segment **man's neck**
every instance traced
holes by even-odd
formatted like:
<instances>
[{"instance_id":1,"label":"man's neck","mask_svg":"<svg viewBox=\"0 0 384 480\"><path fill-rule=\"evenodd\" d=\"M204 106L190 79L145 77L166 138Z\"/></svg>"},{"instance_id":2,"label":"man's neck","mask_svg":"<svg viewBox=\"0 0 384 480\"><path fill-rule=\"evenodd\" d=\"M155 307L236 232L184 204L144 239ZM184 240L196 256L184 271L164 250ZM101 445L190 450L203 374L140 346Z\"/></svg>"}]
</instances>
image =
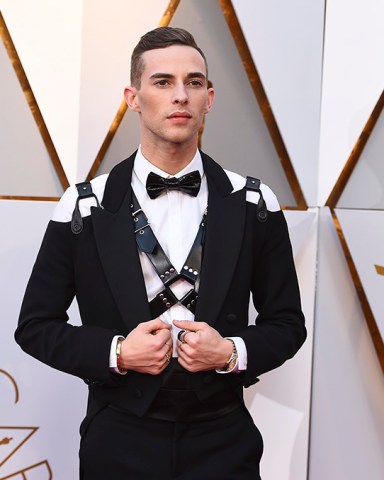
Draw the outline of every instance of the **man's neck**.
<instances>
[{"instance_id":1,"label":"man's neck","mask_svg":"<svg viewBox=\"0 0 384 480\"><path fill-rule=\"evenodd\" d=\"M197 145L183 145L178 144L160 148L155 148L148 145L142 144L141 149L143 156L151 163L163 171L171 175L175 175L187 166L191 162L195 155L197 150Z\"/></svg>"}]
</instances>

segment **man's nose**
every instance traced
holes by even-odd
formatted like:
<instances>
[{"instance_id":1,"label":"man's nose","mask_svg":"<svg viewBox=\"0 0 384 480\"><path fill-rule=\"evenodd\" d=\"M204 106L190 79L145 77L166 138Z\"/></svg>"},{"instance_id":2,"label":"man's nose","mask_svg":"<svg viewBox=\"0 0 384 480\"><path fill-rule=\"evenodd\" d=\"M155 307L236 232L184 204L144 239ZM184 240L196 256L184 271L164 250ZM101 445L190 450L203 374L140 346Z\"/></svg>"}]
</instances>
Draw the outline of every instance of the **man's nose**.
<instances>
[{"instance_id":1,"label":"man's nose","mask_svg":"<svg viewBox=\"0 0 384 480\"><path fill-rule=\"evenodd\" d=\"M188 94L186 88L184 84L177 84L174 89L174 91L173 102L179 104L184 104L188 102Z\"/></svg>"}]
</instances>

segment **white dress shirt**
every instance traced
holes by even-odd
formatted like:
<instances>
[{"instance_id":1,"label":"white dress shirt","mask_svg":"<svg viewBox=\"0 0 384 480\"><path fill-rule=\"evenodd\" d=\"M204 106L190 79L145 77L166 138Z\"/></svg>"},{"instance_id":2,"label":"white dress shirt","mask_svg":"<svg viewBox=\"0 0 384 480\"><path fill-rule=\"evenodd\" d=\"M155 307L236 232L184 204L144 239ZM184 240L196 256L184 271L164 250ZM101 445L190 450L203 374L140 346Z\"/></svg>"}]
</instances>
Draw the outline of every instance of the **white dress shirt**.
<instances>
[{"instance_id":1,"label":"white dress shirt","mask_svg":"<svg viewBox=\"0 0 384 480\"><path fill-rule=\"evenodd\" d=\"M200 191L196 197L174 190L164 192L154 200L149 197L146 190L146 183L149 172L153 172L165 178L172 176L158 168L145 159L139 147L135 160L132 178L132 187L140 205L148 219L151 227L162 248L175 268L179 272L184 265L196 236L203 213L207 206L208 192L206 177L204 173L200 152L198 150L191 162L182 170L173 176L178 178L193 171L198 170L202 179ZM172 324L173 320L194 320L194 314L181 304L176 304L159 316L166 323L172 325L171 331L173 340L173 356L177 358L177 337L179 329ZM148 300L151 301L164 287L153 266L145 254L140 252L140 260L144 277ZM247 353L244 341L239 337L230 337L235 343L238 354L238 361L236 371L245 370L247 366ZM191 289L191 285L182 278L173 283L170 287L176 297L180 299ZM110 367L116 370L116 360L115 349L118 336L111 344ZM210 319L201 319L208 322Z\"/></svg>"}]
</instances>

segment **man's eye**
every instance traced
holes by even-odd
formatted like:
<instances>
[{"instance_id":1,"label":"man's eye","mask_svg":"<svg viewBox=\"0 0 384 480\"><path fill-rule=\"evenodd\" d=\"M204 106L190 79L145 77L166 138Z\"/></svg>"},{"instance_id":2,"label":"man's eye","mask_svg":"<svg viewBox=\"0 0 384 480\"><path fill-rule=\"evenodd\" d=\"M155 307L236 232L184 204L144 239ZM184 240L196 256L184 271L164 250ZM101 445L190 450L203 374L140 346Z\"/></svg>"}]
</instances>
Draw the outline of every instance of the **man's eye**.
<instances>
[{"instance_id":1,"label":"man's eye","mask_svg":"<svg viewBox=\"0 0 384 480\"><path fill-rule=\"evenodd\" d=\"M168 85L169 81L168 83L168 80L164 79L160 79L162 80L158 80L155 84L160 86L164 86Z\"/></svg>"},{"instance_id":2,"label":"man's eye","mask_svg":"<svg viewBox=\"0 0 384 480\"><path fill-rule=\"evenodd\" d=\"M203 86L203 82L199 80L191 80L189 83L190 85L198 87L201 86Z\"/></svg>"}]
</instances>

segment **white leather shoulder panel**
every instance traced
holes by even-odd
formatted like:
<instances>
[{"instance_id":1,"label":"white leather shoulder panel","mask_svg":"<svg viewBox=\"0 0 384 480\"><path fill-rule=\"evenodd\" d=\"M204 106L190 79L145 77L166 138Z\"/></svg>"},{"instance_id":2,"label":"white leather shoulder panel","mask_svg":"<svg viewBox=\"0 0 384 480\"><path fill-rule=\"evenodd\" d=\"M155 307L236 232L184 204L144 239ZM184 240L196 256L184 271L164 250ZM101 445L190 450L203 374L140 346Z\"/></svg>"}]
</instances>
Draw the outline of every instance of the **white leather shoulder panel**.
<instances>
[{"instance_id":1,"label":"white leather shoulder panel","mask_svg":"<svg viewBox=\"0 0 384 480\"><path fill-rule=\"evenodd\" d=\"M260 189L261 189L265 203L266 201L267 210L272 212L280 210L280 206L276 196L270 188L266 184L261 183ZM231 182L234 189L232 193L240 190L244 187L246 183L246 179L240 175L231 171L225 170L225 172ZM257 204L260 196L259 193L251 191L247 191L246 200L251 203Z\"/></svg>"},{"instance_id":2,"label":"white leather shoulder panel","mask_svg":"<svg viewBox=\"0 0 384 480\"><path fill-rule=\"evenodd\" d=\"M65 223L71 221L77 198L78 198L78 194L75 184L67 189L61 198L53 213L52 220ZM91 183L93 192L97 197L100 204L103 197L106 182L109 174L103 174L90 181ZM80 200L79 204L80 212L82 217L89 216L91 213L90 208L97 205L95 198L91 197Z\"/></svg>"}]
</instances>

